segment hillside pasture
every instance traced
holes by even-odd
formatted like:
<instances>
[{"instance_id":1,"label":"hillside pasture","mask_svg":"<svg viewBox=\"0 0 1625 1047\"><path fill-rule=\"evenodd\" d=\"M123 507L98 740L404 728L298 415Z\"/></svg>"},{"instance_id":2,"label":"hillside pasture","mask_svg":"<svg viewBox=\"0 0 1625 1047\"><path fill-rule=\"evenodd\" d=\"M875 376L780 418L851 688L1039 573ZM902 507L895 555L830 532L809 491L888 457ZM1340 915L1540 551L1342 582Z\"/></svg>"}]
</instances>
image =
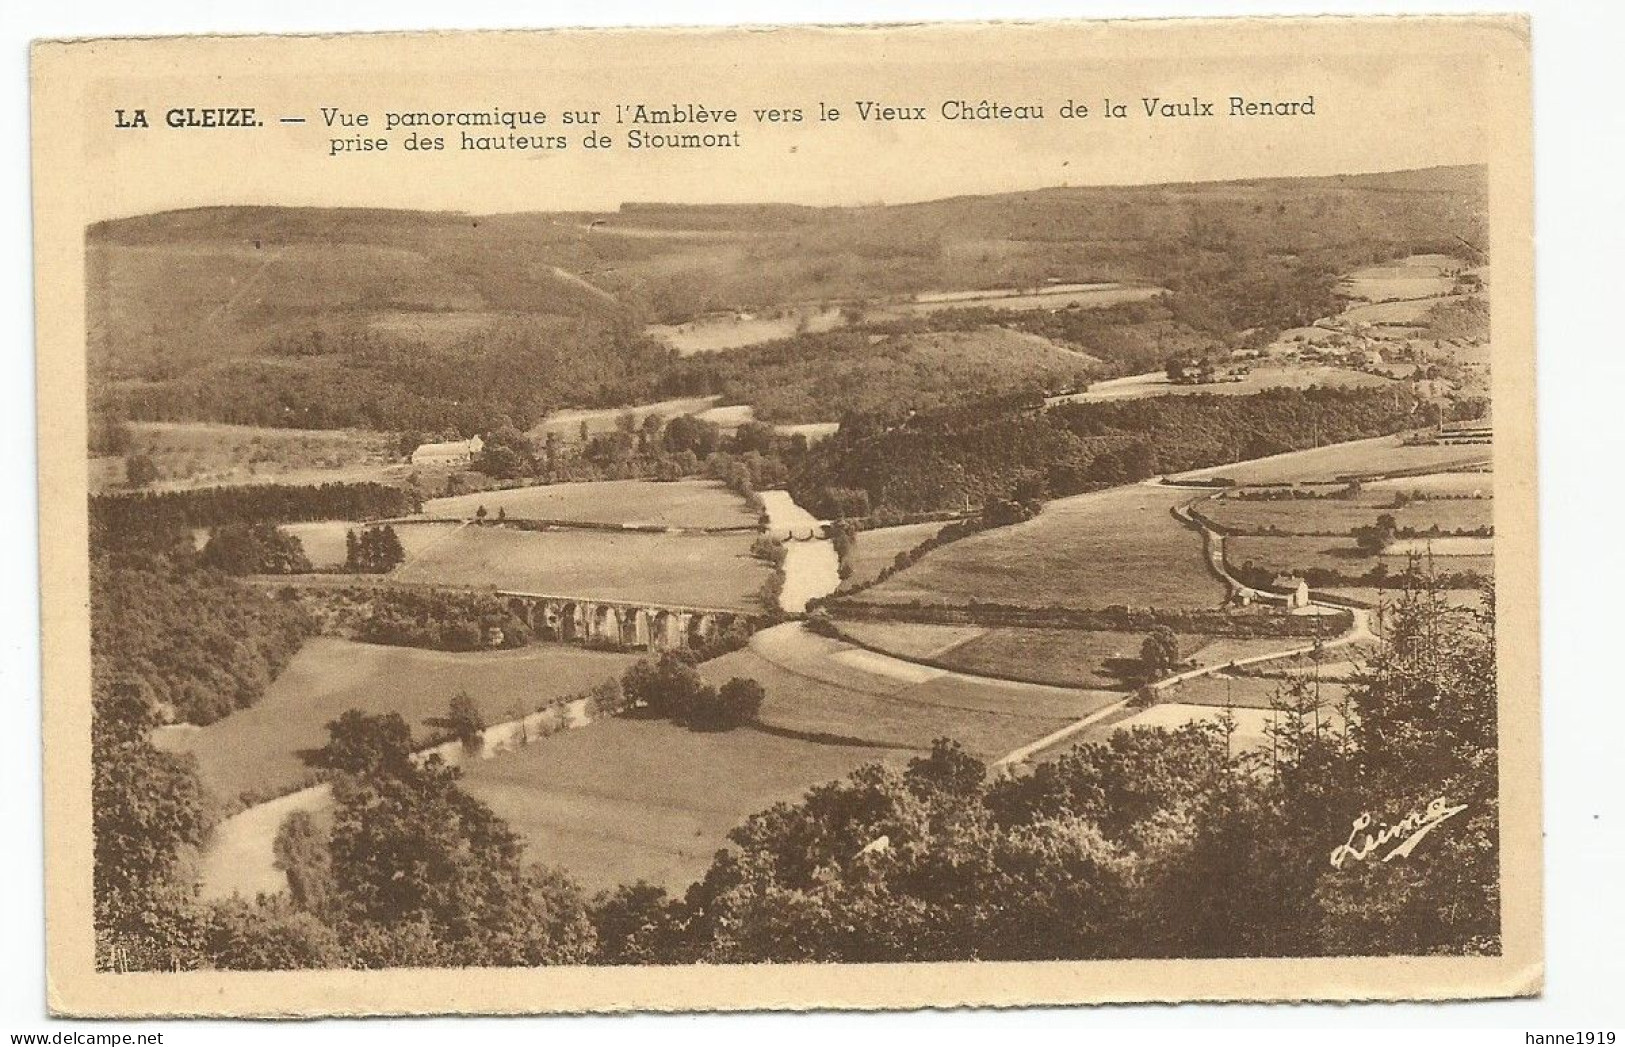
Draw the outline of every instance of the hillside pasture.
<instances>
[{"instance_id":1,"label":"hillside pasture","mask_svg":"<svg viewBox=\"0 0 1625 1047\"><path fill-rule=\"evenodd\" d=\"M1493 493L1493 475L1487 471L1462 471L1433 473L1371 481L1363 485L1367 491L1479 497L1489 498Z\"/></svg>"},{"instance_id":2,"label":"hillside pasture","mask_svg":"<svg viewBox=\"0 0 1625 1047\"><path fill-rule=\"evenodd\" d=\"M347 534L352 531L359 532L368 526L365 522L349 521L318 521L278 524L279 530L298 539L313 567L319 571L342 567L347 561ZM426 523L422 524L398 524L394 528L401 542L406 563L456 531L457 524ZM200 550L205 546L212 532L207 527L193 530L194 546Z\"/></svg>"},{"instance_id":3,"label":"hillside pasture","mask_svg":"<svg viewBox=\"0 0 1625 1047\"><path fill-rule=\"evenodd\" d=\"M321 747L327 740L326 724L348 710L401 714L421 740L437 729L426 722L445 715L451 697L466 690L488 724L513 719L621 673L635 659L629 655L589 651L567 645L541 645L510 651L455 653L373 645L325 637L308 641L257 704L202 728L162 728L154 737L161 748L195 754L204 783L220 798L230 800L246 792L265 795L300 785L311 773L299 752Z\"/></svg>"},{"instance_id":4,"label":"hillside pasture","mask_svg":"<svg viewBox=\"0 0 1625 1047\"><path fill-rule=\"evenodd\" d=\"M667 420L675 417L703 412L716 403L717 396L704 396L672 399L616 408L570 409L551 413L529 431L528 435L537 442L544 441L550 433L563 442L580 441L583 424L589 437L615 431L620 426L622 417L630 415L635 426L641 426L646 418L652 416Z\"/></svg>"},{"instance_id":5,"label":"hillside pasture","mask_svg":"<svg viewBox=\"0 0 1625 1047\"><path fill-rule=\"evenodd\" d=\"M718 352L785 338L797 333L822 333L845 325L845 318L838 308L820 305L788 309L767 317L736 313L701 317L681 324L648 325L645 332L669 345L682 356Z\"/></svg>"},{"instance_id":6,"label":"hillside pasture","mask_svg":"<svg viewBox=\"0 0 1625 1047\"><path fill-rule=\"evenodd\" d=\"M680 535L570 530L534 532L499 526L469 526L430 548L390 576L401 582L496 589L531 593L749 611L763 610L757 595L770 574L769 566L750 554L752 535Z\"/></svg>"},{"instance_id":7,"label":"hillside pasture","mask_svg":"<svg viewBox=\"0 0 1625 1047\"><path fill-rule=\"evenodd\" d=\"M1492 460L1493 450L1488 446L1464 445L1405 445L1399 436L1385 436L1330 445L1232 464L1194 470L1169 477L1174 481L1223 478L1240 485L1255 485L1334 480L1350 477L1379 477L1411 472L1417 473L1447 471L1486 464Z\"/></svg>"},{"instance_id":8,"label":"hillside pasture","mask_svg":"<svg viewBox=\"0 0 1625 1047\"><path fill-rule=\"evenodd\" d=\"M1313 364L1268 364L1253 367L1249 373L1238 378L1199 384L1176 384L1163 372L1153 372L1097 382L1084 392L1051 397L1046 402L1052 404L1071 402L1100 402L1170 395L1248 395L1275 388L1344 387L1377 387L1387 384L1389 380L1373 374L1342 367Z\"/></svg>"},{"instance_id":9,"label":"hillside pasture","mask_svg":"<svg viewBox=\"0 0 1625 1047\"><path fill-rule=\"evenodd\" d=\"M1094 608L1116 605L1169 608L1218 607L1228 595L1225 585L1208 570L1200 535L1174 518L1169 509L1191 498L1189 491L1139 484L1060 499L1050 502L1034 520L982 532L938 548L912 566L861 594L864 601L889 603L964 604L972 600L1032 607L1056 606Z\"/></svg>"},{"instance_id":10,"label":"hillside pasture","mask_svg":"<svg viewBox=\"0 0 1625 1047\"><path fill-rule=\"evenodd\" d=\"M1054 731L1121 697L1104 690L1069 689L971 677L914 662L903 661L811 633L794 624L759 632L748 647L702 665L702 677L719 684L736 675L759 680L768 693L759 719L764 728L816 739L838 739L880 747L928 749L935 738L953 737L980 758L991 759Z\"/></svg>"},{"instance_id":11,"label":"hillside pasture","mask_svg":"<svg viewBox=\"0 0 1625 1047\"><path fill-rule=\"evenodd\" d=\"M526 747L468 764L461 784L471 795L487 804L523 838L528 860L561 867L592 892L643 879L677 893L702 876L731 829L777 803L798 801L813 786L841 778L862 764L880 762L902 765L915 752L817 743L749 729L700 733L663 721L619 717L542 739Z\"/></svg>"},{"instance_id":12,"label":"hillside pasture","mask_svg":"<svg viewBox=\"0 0 1625 1047\"><path fill-rule=\"evenodd\" d=\"M1370 556L1361 551L1351 538L1310 537L1237 536L1225 539L1226 561L1235 568L1250 565L1275 573L1317 569L1357 576L1362 575L1381 562L1392 576L1403 572L1409 564L1409 555L1398 553ZM1436 552L1440 559L1435 565L1438 571L1472 571L1488 576L1494 573L1494 555L1446 555ZM1467 541L1487 543L1472 547L1479 550L1493 547L1484 540L1471 539ZM1452 539L1431 539L1434 542L1462 540Z\"/></svg>"},{"instance_id":13,"label":"hillside pasture","mask_svg":"<svg viewBox=\"0 0 1625 1047\"><path fill-rule=\"evenodd\" d=\"M1426 532L1437 526L1441 532L1468 531L1493 525L1493 501L1489 499L1438 499L1411 502L1396 508L1392 492L1366 490L1355 496L1271 500L1223 498L1203 500L1193 508L1206 519L1228 531L1243 534L1348 534L1353 527L1372 525L1380 515L1392 515L1398 528Z\"/></svg>"},{"instance_id":14,"label":"hillside pasture","mask_svg":"<svg viewBox=\"0 0 1625 1047\"><path fill-rule=\"evenodd\" d=\"M842 632L863 644L903 657L927 658L938 664L964 673L1022 679L1055 686L1097 689L1125 689L1137 685L1143 636L1138 633L1065 629L1017 628L979 629L906 623L842 622ZM1180 655L1196 668L1288 649L1302 642L1290 639L1252 639L1180 634Z\"/></svg>"},{"instance_id":15,"label":"hillside pasture","mask_svg":"<svg viewBox=\"0 0 1625 1047\"><path fill-rule=\"evenodd\" d=\"M556 484L514 488L431 500L424 504L424 514L436 517L470 518L483 506L492 517L502 510L507 518L691 528L753 527L758 520L743 499L718 482L699 480L664 482L624 480Z\"/></svg>"},{"instance_id":16,"label":"hillside pasture","mask_svg":"<svg viewBox=\"0 0 1625 1047\"><path fill-rule=\"evenodd\" d=\"M870 583L884 570L891 567L899 554L910 551L936 535L945 524L940 521L864 530L856 535L849 557L851 571L845 585L853 586Z\"/></svg>"},{"instance_id":17,"label":"hillside pasture","mask_svg":"<svg viewBox=\"0 0 1625 1047\"><path fill-rule=\"evenodd\" d=\"M278 483L293 484L398 479L410 471L397 457L394 435L356 430L279 429L225 424L130 422L131 451L149 456L156 467L158 479L149 489L170 490L219 485ZM106 458L107 465L97 472L98 491L123 487L124 471L122 459Z\"/></svg>"}]
</instances>

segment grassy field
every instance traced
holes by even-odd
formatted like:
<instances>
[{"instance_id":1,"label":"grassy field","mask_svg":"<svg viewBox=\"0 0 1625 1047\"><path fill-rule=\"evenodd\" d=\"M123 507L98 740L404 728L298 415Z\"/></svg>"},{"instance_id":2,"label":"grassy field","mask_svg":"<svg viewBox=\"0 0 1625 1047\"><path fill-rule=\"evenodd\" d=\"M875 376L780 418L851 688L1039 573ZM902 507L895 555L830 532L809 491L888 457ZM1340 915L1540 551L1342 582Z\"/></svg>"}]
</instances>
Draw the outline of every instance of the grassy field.
<instances>
[{"instance_id":1,"label":"grassy field","mask_svg":"<svg viewBox=\"0 0 1625 1047\"><path fill-rule=\"evenodd\" d=\"M671 346L681 355L716 352L786 338L799 332L820 333L844 326L845 320L840 309L815 305L788 309L771 316L749 316L736 313L702 317L681 324L648 326L645 332Z\"/></svg>"},{"instance_id":2,"label":"grassy field","mask_svg":"<svg viewBox=\"0 0 1625 1047\"><path fill-rule=\"evenodd\" d=\"M977 626L941 625L919 623L853 620L840 622L840 631L844 636L864 645L907 659L941 658L954 648L985 635L988 629Z\"/></svg>"},{"instance_id":3,"label":"grassy field","mask_svg":"<svg viewBox=\"0 0 1625 1047\"><path fill-rule=\"evenodd\" d=\"M727 832L761 809L800 799L811 786L843 777L859 765L882 760L902 765L914 752L814 743L744 728L724 733L694 732L667 722L621 718L566 732L467 766L462 786L492 808L526 839L528 859L561 866L591 891L644 879L678 893L704 873L717 849L725 847Z\"/></svg>"},{"instance_id":4,"label":"grassy field","mask_svg":"<svg viewBox=\"0 0 1625 1047\"><path fill-rule=\"evenodd\" d=\"M743 499L716 481L693 480L664 482L628 480L558 484L517 488L430 500L424 507L425 515L468 518L482 506L493 516L501 509L510 519L537 519L697 528L752 526L758 521Z\"/></svg>"},{"instance_id":5,"label":"grassy field","mask_svg":"<svg viewBox=\"0 0 1625 1047\"><path fill-rule=\"evenodd\" d=\"M1274 700L1286 700L1286 681L1280 679L1215 674L1192 679L1169 687L1161 694L1166 702L1219 707L1231 704L1239 708L1269 709ZM1320 688L1321 707L1333 706L1343 698L1347 685L1323 678Z\"/></svg>"},{"instance_id":6,"label":"grassy field","mask_svg":"<svg viewBox=\"0 0 1625 1047\"><path fill-rule=\"evenodd\" d=\"M538 441L544 440L549 433L555 433L559 439L568 442L579 441L584 422L589 436L615 431L624 415L630 415L639 426L647 416L656 416L665 419L702 412L714 405L718 397L708 396L675 399L622 408L600 409L575 409L555 412L531 429L528 435Z\"/></svg>"},{"instance_id":7,"label":"grassy field","mask_svg":"<svg viewBox=\"0 0 1625 1047\"><path fill-rule=\"evenodd\" d=\"M915 565L862 594L865 600L879 602L965 603L972 599L1026 606L1102 607L1117 604L1140 607L1215 607L1225 601L1226 587L1208 571L1199 534L1174 519L1169 508L1189 499L1191 492L1136 485L1055 500L1034 520L977 534L934 550Z\"/></svg>"},{"instance_id":8,"label":"grassy field","mask_svg":"<svg viewBox=\"0 0 1625 1047\"><path fill-rule=\"evenodd\" d=\"M299 539L307 557L315 568L320 569L342 566L347 558L347 532L361 530L367 525L354 521L318 521L278 525L280 530ZM426 523L395 526L408 562L456 530L457 524ZM193 531L195 546L201 550L210 535L209 529L201 528Z\"/></svg>"},{"instance_id":9,"label":"grassy field","mask_svg":"<svg viewBox=\"0 0 1625 1047\"><path fill-rule=\"evenodd\" d=\"M1413 502L1395 509L1392 491L1367 491L1351 498L1324 498L1269 501L1231 498L1208 499L1195 507L1206 518L1227 529L1241 533L1261 534L1277 531L1283 534L1346 534L1354 527L1374 524L1379 514L1393 515L1398 527L1426 531L1435 525L1445 532L1475 529L1493 525L1493 502L1489 499L1443 499Z\"/></svg>"},{"instance_id":10,"label":"grassy field","mask_svg":"<svg viewBox=\"0 0 1625 1047\"><path fill-rule=\"evenodd\" d=\"M857 585L871 581L893 563L898 554L911 550L935 535L945 525L939 521L865 530L856 536L850 556L852 570L846 584Z\"/></svg>"},{"instance_id":11,"label":"grassy field","mask_svg":"<svg viewBox=\"0 0 1625 1047\"><path fill-rule=\"evenodd\" d=\"M1226 559L1233 566L1244 566L1250 563L1271 571L1297 570L1317 568L1355 575L1363 574L1380 561L1396 574L1406 567L1408 560L1405 554L1366 555L1360 551L1352 539L1317 537L1294 538L1284 537L1238 536L1225 539ZM1494 558L1488 555L1444 555L1435 553L1441 557L1435 567L1442 571L1474 571L1487 575L1493 574Z\"/></svg>"},{"instance_id":12,"label":"grassy field","mask_svg":"<svg viewBox=\"0 0 1625 1047\"><path fill-rule=\"evenodd\" d=\"M944 666L967 673L1028 679L1055 686L1100 689L1126 688L1134 685L1143 637L1137 633L1064 629L994 628L925 625L910 623L842 622L842 632L865 645L905 658L928 658ZM1179 636L1181 655L1197 666L1216 664L1290 648L1302 641L1275 639L1243 639L1187 634Z\"/></svg>"},{"instance_id":13,"label":"grassy field","mask_svg":"<svg viewBox=\"0 0 1625 1047\"><path fill-rule=\"evenodd\" d=\"M307 643L257 704L201 729L163 729L157 736L163 747L195 753L204 782L221 798L233 798L248 790L264 792L296 785L309 773L298 752L326 743L325 724L351 708L371 713L399 712L422 738L427 719L444 715L451 696L467 690L488 722L500 722L534 710L549 700L582 691L604 679L617 675L635 659L629 655L588 651L564 645L548 645L501 652L452 653L372 645L320 637Z\"/></svg>"},{"instance_id":14,"label":"grassy field","mask_svg":"<svg viewBox=\"0 0 1625 1047\"><path fill-rule=\"evenodd\" d=\"M1097 382L1085 392L1053 397L1046 401L1052 404L1066 402L1096 402L1171 395L1213 394L1226 395L1247 395L1274 388L1307 388L1312 386L1373 387L1389 384L1389 379L1346 368L1322 365L1280 365L1259 365L1239 380L1190 385L1175 384L1162 371Z\"/></svg>"},{"instance_id":15,"label":"grassy field","mask_svg":"<svg viewBox=\"0 0 1625 1047\"><path fill-rule=\"evenodd\" d=\"M701 675L718 684L735 675L758 679L768 691L760 719L767 728L814 737L833 737L883 746L927 749L936 737L953 737L978 756L991 759L1053 731L1120 697L1104 690L1074 690L990 680L978 680L913 662L901 661L812 634L795 626L782 626L757 634L750 646L704 665Z\"/></svg>"},{"instance_id":16,"label":"grassy field","mask_svg":"<svg viewBox=\"0 0 1625 1047\"><path fill-rule=\"evenodd\" d=\"M396 439L392 434L351 430L278 429L207 423L137 423L131 423L132 451L150 456L157 468L158 480L152 487L159 490L231 484L268 483L294 484L385 479L404 475L410 470L396 458ZM99 459L93 479L99 490L121 487L124 479L122 458Z\"/></svg>"},{"instance_id":17,"label":"grassy field","mask_svg":"<svg viewBox=\"0 0 1625 1047\"><path fill-rule=\"evenodd\" d=\"M561 530L536 533L491 526L466 528L428 549L390 577L406 582L494 588L511 591L743 610L761 610L758 593L771 572L767 564L750 555L751 535L675 535Z\"/></svg>"},{"instance_id":18,"label":"grassy field","mask_svg":"<svg viewBox=\"0 0 1625 1047\"><path fill-rule=\"evenodd\" d=\"M1380 492L1419 492L1427 494L1478 495L1488 498L1493 495L1493 475L1486 471L1466 471L1462 472L1445 472L1373 481L1364 485L1366 490Z\"/></svg>"},{"instance_id":19,"label":"grassy field","mask_svg":"<svg viewBox=\"0 0 1625 1047\"><path fill-rule=\"evenodd\" d=\"M1329 480L1350 476L1380 476L1411 470L1443 471L1492 460L1492 448L1488 446L1404 445L1397 435L1343 443L1234 464L1195 470L1177 475L1172 479L1226 478L1243 485Z\"/></svg>"}]
</instances>

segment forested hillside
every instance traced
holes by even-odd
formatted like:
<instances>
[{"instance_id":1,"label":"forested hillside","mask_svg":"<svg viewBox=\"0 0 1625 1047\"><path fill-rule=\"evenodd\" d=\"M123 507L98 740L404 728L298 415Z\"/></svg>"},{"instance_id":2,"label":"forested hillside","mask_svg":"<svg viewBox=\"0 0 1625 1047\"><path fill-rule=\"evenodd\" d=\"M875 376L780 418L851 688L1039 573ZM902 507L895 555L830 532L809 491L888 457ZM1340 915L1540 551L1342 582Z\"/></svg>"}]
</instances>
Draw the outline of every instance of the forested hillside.
<instances>
[{"instance_id":1,"label":"forested hillside","mask_svg":"<svg viewBox=\"0 0 1625 1047\"><path fill-rule=\"evenodd\" d=\"M1068 188L887 207L833 208L629 206L611 215L546 214L495 216L347 210L208 208L101 223L87 231L89 360L98 409L123 418L469 434L509 421L524 429L553 408L615 406L670 396L718 393L783 420L834 421L848 389L829 380L836 371L855 374L873 399L898 399L920 372L888 342L859 364L864 338L896 338L897 324L877 317L840 337L796 336L775 348L688 363L644 332L645 324L820 303L853 307L935 291L1023 287L1075 282L1127 282L1168 292L1136 308L998 314L925 321L927 329L964 331L990 324L1044 337L1102 359L1101 374L1116 374L1186 348L1249 344L1335 311L1338 274L1383 259L1483 242L1483 169L1443 168L1385 175L1163 186ZM988 388L988 367L949 368L938 390L919 394L925 408ZM1063 380L1065 375L1028 368L1006 383Z\"/></svg>"},{"instance_id":2,"label":"forested hillside","mask_svg":"<svg viewBox=\"0 0 1625 1047\"><path fill-rule=\"evenodd\" d=\"M1200 395L1098 403L1068 403L1049 408L1013 403L922 414L901 420L855 419L805 457L790 483L795 499L816 513L832 516L892 515L976 507L1001 499L1045 499L1154 476L1391 432L1433 421L1434 409L1397 384L1387 389L1278 389L1248 396Z\"/></svg>"}]
</instances>

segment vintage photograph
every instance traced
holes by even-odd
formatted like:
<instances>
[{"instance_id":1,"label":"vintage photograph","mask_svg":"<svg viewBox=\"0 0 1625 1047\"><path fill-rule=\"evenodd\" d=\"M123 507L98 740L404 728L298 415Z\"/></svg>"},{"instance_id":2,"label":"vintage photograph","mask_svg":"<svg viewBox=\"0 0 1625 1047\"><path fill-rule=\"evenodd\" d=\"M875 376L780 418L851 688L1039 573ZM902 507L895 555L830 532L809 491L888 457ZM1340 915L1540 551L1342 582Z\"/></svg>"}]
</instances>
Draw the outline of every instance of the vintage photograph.
<instances>
[{"instance_id":1,"label":"vintage photograph","mask_svg":"<svg viewBox=\"0 0 1625 1047\"><path fill-rule=\"evenodd\" d=\"M1046 73L1103 40L1101 26L1015 29L985 91L887 67L892 96L839 84L662 90L656 73L617 93L412 91L308 104L272 93L84 78L71 120L116 143L82 177L76 345L41 345L84 377L41 394L76 399L78 485L45 488L46 531L81 568L79 677L47 671L49 717L72 705L87 731L62 809L84 814L82 865L84 940L71 947L103 985L144 974L968 963L1416 958L1521 962L1535 980L1462 986L1465 995L1538 989L1538 854L1509 854L1507 797L1538 796L1538 777L1508 781L1508 723L1539 733L1533 667L1507 677L1508 646L1534 646L1532 523L1528 235L1526 130L1493 103L1522 82L1491 47L1450 84L1451 127L1406 86L1460 53L1488 23L1420 21L1351 56L1352 22L1325 26L1330 73L1244 65L1182 77L1175 36L1123 29L1124 70L1058 86ZM339 189L299 173L282 198L209 149L276 138ZM1317 153L1317 138L1356 123L1383 145ZM595 181L569 170L595 136L616 153ZM1516 896L1523 937L1509 950L1507 867L1528 859ZM51 508L76 501L84 529L51 536ZM1441 980L1360 993L1438 996L1457 983ZM1086 154L1112 148L1142 154L1122 174ZM95 185L140 177L147 188L98 202ZM1137 999L1180 998L1180 987L1146 982ZM418 164L433 177L369 193ZM1282 22L1282 52L1307 28ZM291 53L320 64L321 40Z\"/></svg>"}]
</instances>

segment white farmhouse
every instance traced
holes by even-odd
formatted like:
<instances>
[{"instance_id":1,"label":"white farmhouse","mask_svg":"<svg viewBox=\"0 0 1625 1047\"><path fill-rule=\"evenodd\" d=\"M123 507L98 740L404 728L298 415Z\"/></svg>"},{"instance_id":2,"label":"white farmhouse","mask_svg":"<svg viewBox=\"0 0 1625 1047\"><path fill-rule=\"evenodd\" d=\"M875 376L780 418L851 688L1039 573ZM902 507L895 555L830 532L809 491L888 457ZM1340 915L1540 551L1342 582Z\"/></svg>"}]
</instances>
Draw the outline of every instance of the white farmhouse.
<instances>
[{"instance_id":1,"label":"white farmhouse","mask_svg":"<svg viewBox=\"0 0 1625 1047\"><path fill-rule=\"evenodd\" d=\"M483 450L484 442L477 434L468 440L422 444L412 453L411 461L414 466L457 466L470 464L475 456Z\"/></svg>"}]
</instances>

